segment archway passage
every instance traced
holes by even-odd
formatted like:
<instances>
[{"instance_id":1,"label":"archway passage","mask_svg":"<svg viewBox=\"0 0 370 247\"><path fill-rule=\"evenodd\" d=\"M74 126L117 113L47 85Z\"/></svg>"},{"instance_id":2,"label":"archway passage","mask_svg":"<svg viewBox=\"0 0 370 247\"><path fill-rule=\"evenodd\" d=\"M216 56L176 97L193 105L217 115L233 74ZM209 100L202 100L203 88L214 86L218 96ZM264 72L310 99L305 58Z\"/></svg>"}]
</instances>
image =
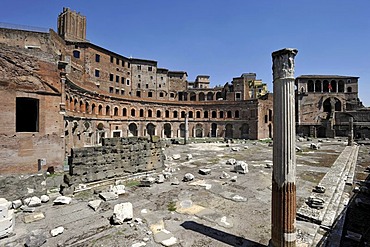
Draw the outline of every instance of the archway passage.
<instances>
[{"instance_id":1,"label":"archway passage","mask_svg":"<svg viewBox=\"0 0 370 247\"><path fill-rule=\"evenodd\" d=\"M249 130L250 128L248 124L246 123L244 123L241 128L241 138L245 139L249 139Z\"/></svg>"},{"instance_id":2,"label":"archway passage","mask_svg":"<svg viewBox=\"0 0 370 247\"><path fill-rule=\"evenodd\" d=\"M233 137L233 125L231 124L227 124L225 128L226 132L225 130L225 138L228 139L232 139Z\"/></svg>"},{"instance_id":3,"label":"archway passage","mask_svg":"<svg viewBox=\"0 0 370 247\"><path fill-rule=\"evenodd\" d=\"M325 100L323 104L323 111L329 113L331 113L332 110L330 109L332 109L331 106L330 98L329 98Z\"/></svg>"},{"instance_id":4,"label":"archway passage","mask_svg":"<svg viewBox=\"0 0 370 247\"><path fill-rule=\"evenodd\" d=\"M199 138L203 137L203 129L201 124L197 124L196 127L195 132L195 136Z\"/></svg>"},{"instance_id":5,"label":"archway passage","mask_svg":"<svg viewBox=\"0 0 370 247\"><path fill-rule=\"evenodd\" d=\"M165 123L167 124L164 124L164 136L167 138L171 138L171 125L169 123Z\"/></svg>"},{"instance_id":6,"label":"archway passage","mask_svg":"<svg viewBox=\"0 0 370 247\"><path fill-rule=\"evenodd\" d=\"M146 127L147 133L147 134L151 136L155 135L155 125L151 123L149 123L149 125L148 123Z\"/></svg>"},{"instance_id":7,"label":"archway passage","mask_svg":"<svg viewBox=\"0 0 370 247\"><path fill-rule=\"evenodd\" d=\"M216 123L212 123L211 126L211 137L217 137L217 124Z\"/></svg>"},{"instance_id":8,"label":"archway passage","mask_svg":"<svg viewBox=\"0 0 370 247\"><path fill-rule=\"evenodd\" d=\"M342 105L341 101L337 98L327 98L323 103L323 111L331 114L332 110L338 111L342 111Z\"/></svg>"},{"instance_id":9,"label":"archway passage","mask_svg":"<svg viewBox=\"0 0 370 247\"><path fill-rule=\"evenodd\" d=\"M185 137L185 125L183 122L182 125L181 123L179 127L180 131L180 137L183 137L181 138Z\"/></svg>"},{"instance_id":10,"label":"archway passage","mask_svg":"<svg viewBox=\"0 0 370 247\"><path fill-rule=\"evenodd\" d=\"M129 136L138 136L138 134L137 125L135 123L131 123L129 126Z\"/></svg>"}]
</instances>

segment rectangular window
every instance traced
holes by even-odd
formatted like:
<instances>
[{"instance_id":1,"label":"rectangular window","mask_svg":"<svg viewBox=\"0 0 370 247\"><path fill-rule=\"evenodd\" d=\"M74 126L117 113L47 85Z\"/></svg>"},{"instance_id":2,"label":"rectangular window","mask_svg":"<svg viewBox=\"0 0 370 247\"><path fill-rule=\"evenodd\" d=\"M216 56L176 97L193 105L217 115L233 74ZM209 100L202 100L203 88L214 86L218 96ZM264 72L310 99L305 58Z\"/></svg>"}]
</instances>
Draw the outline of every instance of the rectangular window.
<instances>
[{"instance_id":1,"label":"rectangular window","mask_svg":"<svg viewBox=\"0 0 370 247\"><path fill-rule=\"evenodd\" d=\"M110 81L113 81L114 75L112 74L110 74Z\"/></svg>"},{"instance_id":2,"label":"rectangular window","mask_svg":"<svg viewBox=\"0 0 370 247\"><path fill-rule=\"evenodd\" d=\"M114 59L114 57L112 55L110 58L110 62L113 63Z\"/></svg>"},{"instance_id":3,"label":"rectangular window","mask_svg":"<svg viewBox=\"0 0 370 247\"><path fill-rule=\"evenodd\" d=\"M161 84L159 84L158 87L161 88Z\"/></svg>"},{"instance_id":4,"label":"rectangular window","mask_svg":"<svg viewBox=\"0 0 370 247\"><path fill-rule=\"evenodd\" d=\"M146 88L149 88L149 84L146 84Z\"/></svg>"},{"instance_id":5,"label":"rectangular window","mask_svg":"<svg viewBox=\"0 0 370 247\"><path fill-rule=\"evenodd\" d=\"M100 62L100 55L99 54L95 54L95 60L96 62Z\"/></svg>"},{"instance_id":6,"label":"rectangular window","mask_svg":"<svg viewBox=\"0 0 370 247\"><path fill-rule=\"evenodd\" d=\"M239 92L235 93L235 100L241 100L241 94L242 93Z\"/></svg>"},{"instance_id":7,"label":"rectangular window","mask_svg":"<svg viewBox=\"0 0 370 247\"><path fill-rule=\"evenodd\" d=\"M131 80L127 79L127 83L126 83L128 87L130 85L130 81Z\"/></svg>"},{"instance_id":8,"label":"rectangular window","mask_svg":"<svg viewBox=\"0 0 370 247\"><path fill-rule=\"evenodd\" d=\"M141 86L139 82L137 86L139 88L141 88Z\"/></svg>"},{"instance_id":9,"label":"rectangular window","mask_svg":"<svg viewBox=\"0 0 370 247\"><path fill-rule=\"evenodd\" d=\"M130 68L130 63L127 63L128 68Z\"/></svg>"},{"instance_id":10,"label":"rectangular window","mask_svg":"<svg viewBox=\"0 0 370 247\"><path fill-rule=\"evenodd\" d=\"M152 67L150 65L148 68L148 71L152 71Z\"/></svg>"},{"instance_id":11,"label":"rectangular window","mask_svg":"<svg viewBox=\"0 0 370 247\"><path fill-rule=\"evenodd\" d=\"M163 80L163 77L161 77L161 80Z\"/></svg>"},{"instance_id":12,"label":"rectangular window","mask_svg":"<svg viewBox=\"0 0 370 247\"><path fill-rule=\"evenodd\" d=\"M116 94L119 94L120 92L119 88L118 90L117 88L115 91Z\"/></svg>"},{"instance_id":13,"label":"rectangular window","mask_svg":"<svg viewBox=\"0 0 370 247\"><path fill-rule=\"evenodd\" d=\"M76 58L80 58L80 51L76 50L73 51L73 56Z\"/></svg>"},{"instance_id":14,"label":"rectangular window","mask_svg":"<svg viewBox=\"0 0 370 247\"><path fill-rule=\"evenodd\" d=\"M95 69L95 77L100 77L100 71L97 69Z\"/></svg>"},{"instance_id":15,"label":"rectangular window","mask_svg":"<svg viewBox=\"0 0 370 247\"><path fill-rule=\"evenodd\" d=\"M113 93L113 87L109 87L109 93Z\"/></svg>"},{"instance_id":16,"label":"rectangular window","mask_svg":"<svg viewBox=\"0 0 370 247\"><path fill-rule=\"evenodd\" d=\"M137 97L141 97L141 91L136 91L136 95Z\"/></svg>"},{"instance_id":17,"label":"rectangular window","mask_svg":"<svg viewBox=\"0 0 370 247\"><path fill-rule=\"evenodd\" d=\"M119 82L119 77L120 76L116 75L116 82Z\"/></svg>"},{"instance_id":18,"label":"rectangular window","mask_svg":"<svg viewBox=\"0 0 370 247\"><path fill-rule=\"evenodd\" d=\"M150 76L151 81L153 78L153 76Z\"/></svg>"},{"instance_id":19,"label":"rectangular window","mask_svg":"<svg viewBox=\"0 0 370 247\"><path fill-rule=\"evenodd\" d=\"M140 70L141 70L141 65L137 65L137 69Z\"/></svg>"},{"instance_id":20,"label":"rectangular window","mask_svg":"<svg viewBox=\"0 0 370 247\"><path fill-rule=\"evenodd\" d=\"M122 61L122 67L126 66L125 65L125 63L122 59L121 63Z\"/></svg>"},{"instance_id":21,"label":"rectangular window","mask_svg":"<svg viewBox=\"0 0 370 247\"><path fill-rule=\"evenodd\" d=\"M141 78L141 75L138 75L138 78Z\"/></svg>"},{"instance_id":22,"label":"rectangular window","mask_svg":"<svg viewBox=\"0 0 370 247\"><path fill-rule=\"evenodd\" d=\"M164 96L164 93L162 92L160 92L159 96L162 97Z\"/></svg>"},{"instance_id":23,"label":"rectangular window","mask_svg":"<svg viewBox=\"0 0 370 247\"><path fill-rule=\"evenodd\" d=\"M125 93L125 91L123 90L121 90L121 95L124 95Z\"/></svg>"},{"instance_id":24,"label":"rectangular window","mask_svg":"<svg viewBox=\"0 0 370 247\"><path fill-rule=\"evenodd\" d=\"M16 132L38 132L39 130L39 101L38 99L28 98L16 98Z\"/></svg>"},{"instance_id":25,"label":"rectangular window","mask_svg":"<svg viewBox=\"0 0 370 247\"><path fill-rule=\"evenodd\" d=\"M120 60L117 58L116 59L116 64L119 65Z\"/></svg>"},{"instance_id":26,"label":"rectangular window","mask_svg":"<svg viewBox=\"0 0 370 247\"><path fill-rule=\"evenodd\" d=\"M124 84L125 82L125 78L123 77L121 77L121 83Z\"/></svg>"},{"instance_id":27,"label":"rectangular window","mask_svg":"<svg viewBox=\"0 0 370 247\"><path fill-rule=\"evenodd\" d=\"M152 92L148 92L148 97L152 97Z\"/></svg>"}]
</instances>

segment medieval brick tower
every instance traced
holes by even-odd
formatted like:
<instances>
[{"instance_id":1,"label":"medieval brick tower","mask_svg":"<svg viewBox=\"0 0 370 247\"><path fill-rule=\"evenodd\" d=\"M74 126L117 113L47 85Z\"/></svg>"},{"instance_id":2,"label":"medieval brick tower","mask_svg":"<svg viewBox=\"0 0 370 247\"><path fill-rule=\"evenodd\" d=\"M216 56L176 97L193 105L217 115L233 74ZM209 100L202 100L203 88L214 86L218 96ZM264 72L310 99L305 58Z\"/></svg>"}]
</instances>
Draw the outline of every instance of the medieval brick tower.
<instances>
[{"instance_id":1,"label":"medieval brick tower","mask_svg":"<svg viewBox=\"0 0 370 247\"><path fill-rule=\"evenodd\" d=\"M86 17L81 15L81 14L74 11L72 11L68 8L63 8L63 12L58 16L58 34L64 39L70 41L86 41Z\"/></svg>"}]
</instances>

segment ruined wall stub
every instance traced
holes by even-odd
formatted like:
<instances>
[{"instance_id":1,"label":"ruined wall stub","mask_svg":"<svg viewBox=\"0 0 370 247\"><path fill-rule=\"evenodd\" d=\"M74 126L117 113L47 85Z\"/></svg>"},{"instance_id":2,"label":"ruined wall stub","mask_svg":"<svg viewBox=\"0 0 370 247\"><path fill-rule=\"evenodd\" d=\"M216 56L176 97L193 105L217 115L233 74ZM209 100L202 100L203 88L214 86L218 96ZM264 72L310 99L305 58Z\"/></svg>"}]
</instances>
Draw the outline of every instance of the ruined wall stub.
<instances>
[{"instance_id":1,"label":"ruined wall stub","mask_svg":"<svg viewBox=\"0 0 370 247\"><path fill-rule=\"evenodd\" d=\"M70 163L70 174L72 177L72 183L83 183L97 181L111 178L118 177L132 173L148 171L163 167L164 163L164 157L162 149L164 147L164 143L153 136L151 139L144 137L112 138L107 138L103 139L102 146L79 148L73 149L71 162Z\"/></svg>"},{"instance_id":2,"label":"ruined wall stub","mask_svg":"<svg viewBox=\"0 0 370 247\"><path fill-rule=\"evenodd\" d=\"M274 125L273 167L272 184L272 237L270 243L271 246L296 246L296 198L295 171L296 167L295 146L295 113L294 62L294 58L298 51L295 49L283 49L272 53L273 65L273 85L274 101L273 99Z\"/></svg>"}]
</instances>

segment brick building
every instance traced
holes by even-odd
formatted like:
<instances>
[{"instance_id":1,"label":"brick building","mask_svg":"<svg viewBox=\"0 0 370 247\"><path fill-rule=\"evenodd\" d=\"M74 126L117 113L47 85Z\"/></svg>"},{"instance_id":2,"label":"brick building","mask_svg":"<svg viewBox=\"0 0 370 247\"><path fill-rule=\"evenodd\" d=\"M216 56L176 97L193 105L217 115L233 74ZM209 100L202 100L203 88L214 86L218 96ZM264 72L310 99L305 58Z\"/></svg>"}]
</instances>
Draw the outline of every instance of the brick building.
<instances>
[{"instance_id":1,"label":"brick building","mask_svg":"<svg viewBox=\"0 0 370 247\"><path fill-rule=\"evenodd\" d=\"M182 138L185 134L185 125L184 116L188 115L189 137L212 137L258 139L272 137L272 95L267 93L266 85L252 73L243 74L224 86L210 87L210 77L206 75L199 75L194 82L189 82L186 71L171 71L165 68L157 68L157 61L126 57L94 44L86 40L86 17L65 7L58 18L58 31L25 28L21 27L0 27L0 102L3 108L0 114L0 124L4 127L0 133L1 148L0 153L0 173L21 172L19 173L35 172L40 168L37 164L60 167L70 154L72 148L99 145L104 137L117 137L157 135L163 138Z\"/></svg>"}]
</instances>

